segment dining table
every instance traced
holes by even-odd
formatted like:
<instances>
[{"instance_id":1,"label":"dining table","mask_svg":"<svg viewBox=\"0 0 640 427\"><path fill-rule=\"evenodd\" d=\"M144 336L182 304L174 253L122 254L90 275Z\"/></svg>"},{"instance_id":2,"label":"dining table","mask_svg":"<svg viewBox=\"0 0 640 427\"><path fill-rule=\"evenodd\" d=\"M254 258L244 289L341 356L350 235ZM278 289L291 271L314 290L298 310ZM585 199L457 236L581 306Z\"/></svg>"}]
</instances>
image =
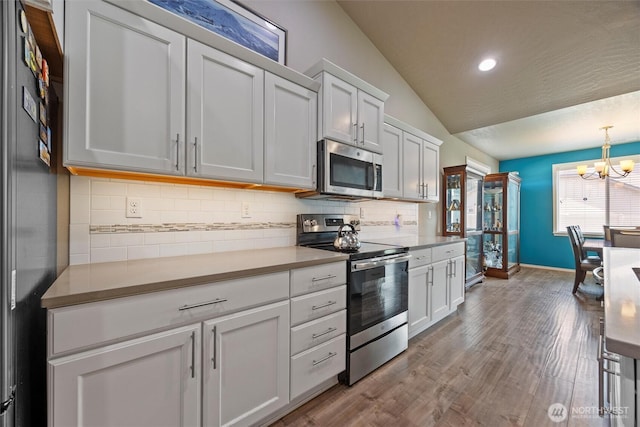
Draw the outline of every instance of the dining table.
<instances>
[{"instance_id":1,"label":"dining table","mask_svg":"<svg viewBox=\"0 0 640 427\"><path fill-rule=\"evenodd\" d=\"M610 242L606 241L603 239L585 239L583 245L583 249L588 252L596 252L602 259L603 255L603 248L610 246Z\"/></svg>"}]
</instances>

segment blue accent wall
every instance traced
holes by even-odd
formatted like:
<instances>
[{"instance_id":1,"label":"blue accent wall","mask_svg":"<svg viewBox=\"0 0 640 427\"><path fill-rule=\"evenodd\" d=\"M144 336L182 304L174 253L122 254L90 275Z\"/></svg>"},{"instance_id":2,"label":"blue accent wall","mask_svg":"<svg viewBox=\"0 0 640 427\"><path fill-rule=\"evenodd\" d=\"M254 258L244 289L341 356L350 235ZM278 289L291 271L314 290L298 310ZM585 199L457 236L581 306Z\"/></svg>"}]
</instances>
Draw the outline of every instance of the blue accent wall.
<instances>
[{"instance_id":1,"label":"blue accent wall","mask_svg":"<svg viewBox=\"0 0 640 427\"><path fill-rule=\"evenodd\" d=\"M601 147L597 148L502 161L498 164L500 172L517 171L522 179L521 188L521 226L520 263L563 268L574 268L573 257L568 237L553 235L553 203L552 164L598 159L601 157ZM611 157L640 154L640 141L626 144L613 145L610 150ZM640 165L636 165L633 173L640 173Z\"/></svg>"}]
</instances>

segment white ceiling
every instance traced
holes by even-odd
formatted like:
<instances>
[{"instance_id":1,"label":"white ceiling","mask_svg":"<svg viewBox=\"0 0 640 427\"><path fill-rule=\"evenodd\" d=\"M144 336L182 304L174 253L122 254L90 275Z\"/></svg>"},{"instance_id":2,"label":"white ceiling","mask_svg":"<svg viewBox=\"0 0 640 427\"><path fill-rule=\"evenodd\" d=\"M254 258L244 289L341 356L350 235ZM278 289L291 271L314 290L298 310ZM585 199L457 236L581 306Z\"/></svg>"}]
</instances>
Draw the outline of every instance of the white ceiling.
<instances>
[{"instance_id":1,"label":"white ceiling","mask_svg":"<svg viewBox=\"0 0 640 427\"><path fill-rule=\"evenodd\" d=\"M452 134L500 160L602 146L604 140L603 125L614 125L610 132L612 145L640 140L640 1L356 1L346 0L338 3L402 76ZM477 70L477 64L486 56L494 56L498 63L494 71L483 73Z\"/></svg>"}]
</instances>

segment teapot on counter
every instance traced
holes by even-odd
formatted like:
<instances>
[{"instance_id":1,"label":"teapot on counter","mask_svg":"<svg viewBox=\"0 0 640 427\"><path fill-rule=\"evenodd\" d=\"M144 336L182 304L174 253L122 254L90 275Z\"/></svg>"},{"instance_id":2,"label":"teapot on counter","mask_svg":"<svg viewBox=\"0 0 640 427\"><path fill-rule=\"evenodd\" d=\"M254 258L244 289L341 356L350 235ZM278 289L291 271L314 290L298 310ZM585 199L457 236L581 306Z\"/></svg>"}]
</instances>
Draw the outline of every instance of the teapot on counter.
<instances>
[{"instance_id":1,"label":"teapot on counter","mask_svg":"<svg viewBox=\"0 0 640 427\"><path fill-rule=\"evenodd\" d=\"M338 230L338 234L334 242L334 247L341 251L357 251L361 245L356 231L354 226L350 224L343 224ZM352 230L345 230L346 227L350 228Z\"/></svg>"}]
</instances>

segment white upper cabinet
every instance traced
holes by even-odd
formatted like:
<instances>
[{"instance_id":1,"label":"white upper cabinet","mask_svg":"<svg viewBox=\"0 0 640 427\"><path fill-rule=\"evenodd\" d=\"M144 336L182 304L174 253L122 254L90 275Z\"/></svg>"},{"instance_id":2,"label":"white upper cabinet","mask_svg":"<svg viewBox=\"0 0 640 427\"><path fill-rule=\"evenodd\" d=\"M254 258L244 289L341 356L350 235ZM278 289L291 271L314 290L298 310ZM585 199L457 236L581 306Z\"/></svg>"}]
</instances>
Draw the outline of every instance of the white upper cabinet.
<instances>
[{"instance_id":1,"label":"white upper cabinet","mask_svg":"<svg viewBox=\"0 0 640 427\"><path fill-rule=\"evenodd\" d=\"M385 197L403 197L403 155L402 151L403 145L403 133L400 129L384 123L382 140L383 156L383 166L382 170L383 174L382 180L383 184L383 193Z\"/></svg>"},{"instance_id":2,"label":"white upper cabinet","mask_svg":"<svg viewBox=\"0 0 640 427\"><path fill-rule=\"evenodd\" d=\"M66 26L65 69L66 115L64 135L64 163L68 165L180 175L184 173L185 58L185 37L175 32L119 8L100 1L78 1L66 3Z\"/></svg>"},{"instance_id":3,"label":"white upper cabinet","mask_svg":"<svg viewBox=\"0 0 640 427\"><path fill-rule=\"evenodd\" d=\"M324 59L305 72L308 76L312 77L322 85L319 97L318 139L326 138L353 145L378 153L382 152L382 145L384 117L384 103L388 95L345 70Z\"/></svg>"},{"instance_id":4,"label":"white upper cabinet","mask_svg":"<svg viewBox=\"0 0 640 427\"><path fill-rule=\"evenodd\" d=\"M263 115L264 71L252 65L193 40L188 40L188 127L187 174L193 176L261 183L263 179Z\"/></svg>"},{"instance_id":5,"label":"white upper cabinet","mask_svg":"<svg viewBox=\"0 0 640 427\"><path fill-rule=\"evenodd\" d=\"M403 178L404 198L410 200L423 200L422 161L422 150L423 140L413 135L403 131L403 163L404 167L403 174Z\"/></svg>"},{"instance_id":6,"label":"white upper cabinet","mask_svg":"<svg viewBox=\"0 0 640 427\"><path fill-rule=\"evenodd\" d=\"M358 137L359 143L366 149L376 152L382 152L382 132L384 121L384 102L360 90L358 92Z\"/></svg>"},{"instance_id":7,"label":"white upper cabinet","mask_svg":"<svg viewBox=\"0 0 640 427\"><path fill-rule=\"evenodd\" d=\"M265 184L280 185L311 189L315 188L317 172L316 168L317 100L317 93L266 71L265 76L265 163Z\"/></svg>"},{"instance_id":8,"label":"white upper cabinet","mask_svg":"<svg viewBox=\"0 0 640 427\"><path fill-rule=\"evenodd\" d=\"M439 146L432 143L424 139L422 147L422 172L423 176L422 180L424 185L423 197L426 201L435 202L439 201L439 179L440 175L439 160Z\"/></svg>"},{"instance_id":9,"label":"white upper cabinet","mask_svg":"<svg viewBox=\"0 0 640 427\"><path fill-rule=\"evenodd\" d=\"M413 201L430 202L437 202L439 198L439 178L440 174L439 161L439 147L442 142L426 133L389 116L385 116L385 122L383 134L383 187L385 197L394 197ZM400 181L401 185L396 184Z\"/></svg>"},{"instance_id":10,"label":"white upper cabinet","mask_svg":"<svg viewBox=\"0 0 640 427\"><path fill-rule=\"evenodd\" d=\"M229 49L246 60L240 59L211 46L230 48L227 40L212 33L191 30L190 24L175 25L180 18L147 2L121 2L117 6L97 0L67 2L66 10L65 80L71 83L66 85L64 166L183 176L225 181L263 184L308 189L315 188L317 125L317 94L320 84L305 76L256 54ZM357 92L353 92L353 112L357 110ZM269 86L265 88L265 74L270 75ZM180 28L181 34L168 28Z\"/></svg>"},{"instance_id":11,"label":"white upper cabinet","mask_svg":"<svg viewBox=\"0 0 640 427\"><path fill-rule=\"evenodd\" d=\"M355 145L357 144L357 89L353 86L329 74L325 73L321 81L322 87L322 109L320 119L323 126L318 135L319 139L326 138L332 139Z\"/></svg>"}]
</instances>

